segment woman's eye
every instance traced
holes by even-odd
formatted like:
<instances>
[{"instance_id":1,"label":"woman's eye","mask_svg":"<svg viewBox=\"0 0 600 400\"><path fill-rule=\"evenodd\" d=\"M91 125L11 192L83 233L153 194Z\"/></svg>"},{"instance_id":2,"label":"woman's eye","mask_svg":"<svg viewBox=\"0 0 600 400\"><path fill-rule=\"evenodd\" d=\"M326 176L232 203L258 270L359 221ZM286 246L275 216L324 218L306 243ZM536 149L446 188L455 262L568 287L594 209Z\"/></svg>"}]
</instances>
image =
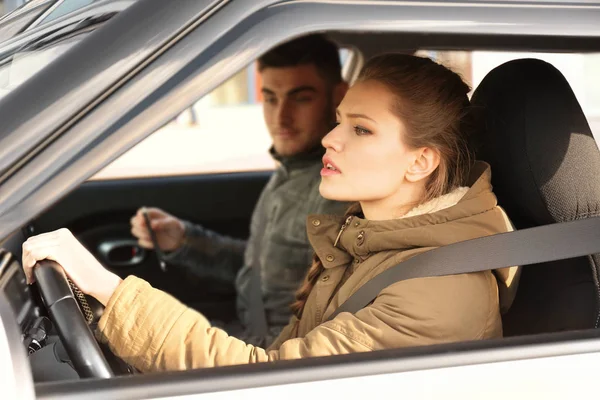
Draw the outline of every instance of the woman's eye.
<instances>
[{"instance_id":1,"label":"woman's eye","mask_svg":"<svg viewBox=\"0 0 600 400\"><path fill-rule=\"evenodd\" d=\"M372 133L370 130L363 128L359 126L354 126L355 133L360 136L364 135L368 135Z\"/></svg>"}]
</instances>

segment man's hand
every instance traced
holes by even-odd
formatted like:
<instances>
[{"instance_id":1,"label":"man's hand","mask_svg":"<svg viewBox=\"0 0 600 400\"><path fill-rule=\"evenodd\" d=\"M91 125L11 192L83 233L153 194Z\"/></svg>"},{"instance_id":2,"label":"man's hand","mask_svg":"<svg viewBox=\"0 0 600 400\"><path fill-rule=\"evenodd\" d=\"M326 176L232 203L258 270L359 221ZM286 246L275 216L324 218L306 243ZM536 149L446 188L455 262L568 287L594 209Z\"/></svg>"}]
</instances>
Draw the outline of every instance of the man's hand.
<instances>
[{"instance_id":1,"label":"man's hand","mask_svg":"<svg viewBox=\"0 0 600 400\"><path fill-rule=\"evenodd\" d=\"M105 306L121 281L118 276L104 268L94 257L72 234L68 229L63 229L30 237L23 245L22 263L28 284L34 281L33 269L38 261L47 260L55 261L62 266L66 274L83 293L93 296Z\"/></svg>"},{"instance_id":2,"label":"man's hand","mask_svg":"<svg viewBox=\"0 0 600 400\"><path fill-rule=\"evenodd\" d=\"M146 210L150 220L151 228L155 233L158 245L162 251L172 251L178 249L183 243L185 236L185 227L183 222L177 218L157 208L147 208ZM143 209L139 209L135 216L131 218L131 234L136 237L140 246L149 249L154 247L147 227L143 215Z\"/></svg>"}]
</instances>

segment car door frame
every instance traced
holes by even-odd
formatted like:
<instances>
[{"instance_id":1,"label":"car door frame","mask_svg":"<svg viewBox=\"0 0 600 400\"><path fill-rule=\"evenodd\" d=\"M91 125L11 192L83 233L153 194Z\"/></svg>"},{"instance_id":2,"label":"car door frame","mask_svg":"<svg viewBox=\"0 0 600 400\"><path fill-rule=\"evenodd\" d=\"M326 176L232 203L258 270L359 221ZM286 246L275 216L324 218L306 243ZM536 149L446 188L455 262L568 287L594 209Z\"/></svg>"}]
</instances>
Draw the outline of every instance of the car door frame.
<instances>
[{"instance_id":1,"label":"car door frame","mask_svg":"<svg viewBox=\"0 0 600 400\"><path fill-rule=\"evenodd\" d=\"M27 127L46 141L40 148L40 140L27 148L32 155L3 176L0 198L0 238L24 225L31 218L174 117L179 112L276 44L299 35L324 30L393 31L409 35L423 33L451 35L482 34L549 36L558 31L575 45L590 46L581 36L589 36L593 46L598 48L600 8L599 4L575 5L555 3L519 6L499 1L490 6L494 12L475 2L447 3L378 2L377 8L364 1L325 2L299 1L237 3L237 8L226 2L200 25L173 41L159 54L148 55L147 62L133 73L123 75L118 87L110 86L97 94L95 106L77 110L72 105L59 118L51 120L53 129L41 126L42 117L25 127L20 125L36 112L36 107L19 113L7 123L22 133ZM377 352L278 363L189 371L161 376L136 376L121 378L119 389L112 388L111 381L71 382L35 385L40 398L51 398L59 392L66 396L85 395L90 398L135 398L142 394L149 398L285 385L296 383L311 385L322 379L332 383L336 379L384 375L397 380L401 373L430 370L432 375L443 373L444 368L511 362L516 366L523 360L542 358L579 357L600 352L600 341L597 330L469 343L460 343L426 348L385 350ZM30 95L44 85L42 80L62 76L59 68L87 54L85 46L78 46L11 95L13 100ZM109 23L113 27L134 21L133 11L141 11L136 5L157 3L153 0L142 0ZM0 105L0 120L9 117L15 106L8 102L9 95ZM83 43L98 44L98 38L111 38L110 29L102 29ZM52 85L48 96L57 96L65 91ZM15 136L1 132L0 143ZM423 24L424 18L448 24ZM514 25L504 26L502 21L516 21ZM464 20L465 13L470 16L468 25ZM364 20L367 11L371 17Z\"/></svg>"}]
</instances>

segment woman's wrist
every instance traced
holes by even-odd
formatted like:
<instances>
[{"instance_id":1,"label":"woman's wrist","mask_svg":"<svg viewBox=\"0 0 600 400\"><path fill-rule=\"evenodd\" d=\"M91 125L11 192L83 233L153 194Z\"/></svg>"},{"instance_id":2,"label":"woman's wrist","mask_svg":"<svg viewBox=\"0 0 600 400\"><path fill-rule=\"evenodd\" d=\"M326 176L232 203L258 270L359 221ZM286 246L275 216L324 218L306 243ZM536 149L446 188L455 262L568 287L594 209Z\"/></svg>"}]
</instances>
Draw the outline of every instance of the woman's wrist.
<instances>
[{"instance_id":1,"label":"woman's wrist","mask_svg":"<svg viewBox=\"0 0 600 400\"><path fill-rule=\"evenodd\" d=\"M109 271L106 271L106 274L99 279L93 292L87 294L92 296L98 300L102 305L106 306L119 285L123 280L117 275Z\"/></svg>"}]
</instances>

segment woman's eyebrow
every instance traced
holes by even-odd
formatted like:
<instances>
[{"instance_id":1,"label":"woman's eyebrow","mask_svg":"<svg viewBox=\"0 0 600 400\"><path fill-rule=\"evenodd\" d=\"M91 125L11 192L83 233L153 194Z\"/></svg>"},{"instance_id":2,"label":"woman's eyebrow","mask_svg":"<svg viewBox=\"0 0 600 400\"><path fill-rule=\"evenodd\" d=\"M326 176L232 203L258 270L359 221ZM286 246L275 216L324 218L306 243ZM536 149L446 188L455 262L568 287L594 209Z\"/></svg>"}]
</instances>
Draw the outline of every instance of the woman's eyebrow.
<instances>
[{"instance_id":1,"label":"woman's eyebrow","mask_svg":"<svg viewBox=\"0 0 600 400\"><path fill-rule=\"evenodd\" d=\"M351 118L360 118L369 120L375 123L377 123L375 120L364 114L358 113L348 113L347 112L346 117ZM341 114L342 113L338 110L340 109L336 109L336 116L340 116Z\"/></svg>"}]
</instances>

